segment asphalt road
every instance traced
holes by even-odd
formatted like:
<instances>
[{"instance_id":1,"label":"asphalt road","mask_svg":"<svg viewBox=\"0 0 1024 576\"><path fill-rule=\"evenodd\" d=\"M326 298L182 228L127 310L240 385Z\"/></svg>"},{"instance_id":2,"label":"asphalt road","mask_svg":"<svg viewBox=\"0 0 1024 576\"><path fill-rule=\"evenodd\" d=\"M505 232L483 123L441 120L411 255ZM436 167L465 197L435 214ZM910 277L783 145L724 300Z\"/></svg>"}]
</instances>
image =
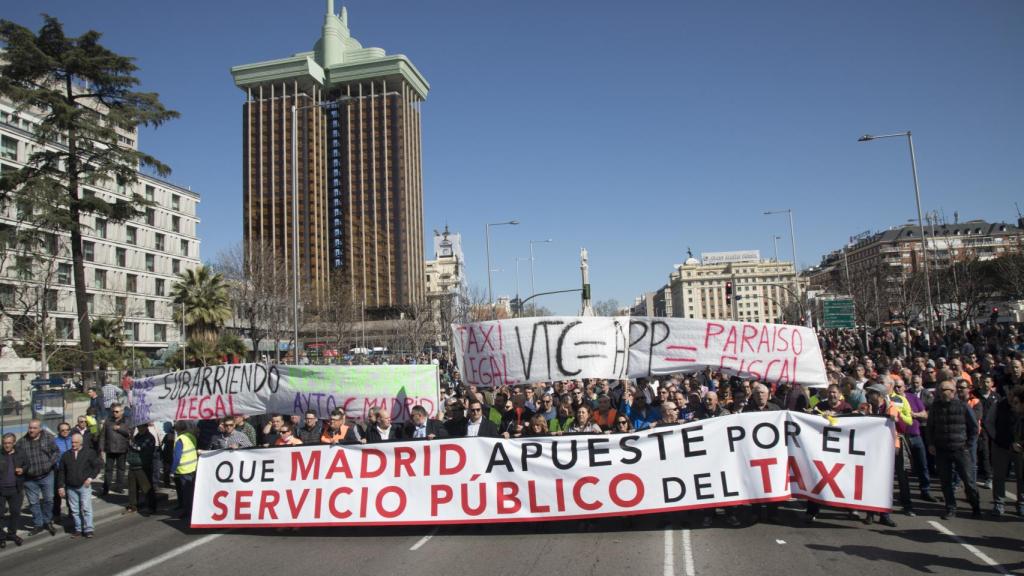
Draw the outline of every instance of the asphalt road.
<instances>
[{"instance_id":1,"label":"asphalt road","mask_svg":"<svg viewBox=\"0 0 1024 576\"><path fill-rule=\"evenodd\" d=\"M27 539L23 547L0 550L0 573L15 575L92 575L265 574L284 570L291 574L318 574L332 571L386 574L504 575L543 574L595 575L730 574L826 574L830 576L878 574L1024 574L1024 519L1011 515L998 519L969 519L969 510L961 506L962 516L941 522L939 506L917 501L919 517L894 516L899 525L895 530L850 519L845 512L825 510L814 524L805 523L801 502L782 506L777 523L760 523L751 509L739 509L742 526L730 529L720 515L711 529L700 528L700 517L679 514L607 519L591 523L571 522L431 527L301 529L282 531L269 530L193 531L172 515L168 503L155 515L121 514L124 496L113 496L110 500L96 499L96 539L75 541L61 531L56 538L45 533ZM982 490L983 503L990 492Z\"/></svg>"}]
</instances>

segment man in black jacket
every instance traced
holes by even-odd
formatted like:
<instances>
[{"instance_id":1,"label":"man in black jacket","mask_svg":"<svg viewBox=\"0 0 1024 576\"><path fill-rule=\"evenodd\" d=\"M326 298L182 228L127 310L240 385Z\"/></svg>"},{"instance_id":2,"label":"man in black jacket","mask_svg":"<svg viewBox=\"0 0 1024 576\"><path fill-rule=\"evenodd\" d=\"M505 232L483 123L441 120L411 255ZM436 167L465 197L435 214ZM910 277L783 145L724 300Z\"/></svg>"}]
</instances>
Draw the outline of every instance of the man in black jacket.
<instances>
[{"instance_id":1,"label":"man in black jacket","mask_svg":"<svg viewBox=\"0 0 1024 576\"><path fill-rule=\"evenodd\" d=\"M1007 391L1007 397L998 401L985 419L985 430L991 441L993 480L992 496L994 507L992 512L996 517L1004 514L1005 487L1011 462L1017 471L1017 495L1016 512L1018 516L1024 516L1024 506L1020 495L1024 493L1024 457L1017 435L1024 435L1024 385Z\"/></svg>"},{"instance_id":2,"label":"man in black jacket","mask_svg":"<svg viewBox=\"0 0 1024 576\"><path fill-rule=\"evenodd\" d=\"M971 409L963 402L956 397L956 383L950 379L945 379L939 385L939 391L929 411L928 420L929 452L934 455L942 486L945 502L945 511L941 516L943 520L956 516L956 503L953 476L954 469L961 478L975 518L981 515L978 489L972 480L967 449L978 434L978 425Z\"/></svg>"},{"instance_id":3,"label":"man in black jacket","mask_svg":"<svg viewBox=\"0 0 1024 576\"><path fill-rule=\"evenodd\" d=\"M0 522L7 514L7 523L6 532L2 532L4 526L0 525L0 548L5 547L7 540L13 540L18 547L22 544L22 540L17 534L20 524L21 512L24 492L23 483L24 479L23 472L19 467L15 451L16 437L13 433L3 434L2 443L2 451L0 451Z\"/></svg>"},{"instance_id":4,"label":"man in black jacket","mask_svg":"<svg viewBox=\"0 0 1024 576\"><path fill-rule=\"evenodd\" d=\"M367 442L371 444L404 439L403 430L403 426L392 423L391 416L387 409L383 408L376 408L374 420L368 427L366 432Z\"/></svg>"},{"instance_id":5,"label":"man in black jacket","mask_svg":"<svg viewBox=\"0 0 1024 576\"><path fill-rule=\"evenodd\" d=\"M123 491L125 482L125 475L126 457L129 450L129 441L132 430L125 418L123 406L117 403L110 405L111 415L104 423L99 433L99 445L100 457L105 459L103 487L103 492L104 497L109 493L112 479L114 479L114 490L118 492ZM116 478L112 477L116 474Z\"/></svg>"},{"instance_id":6,"label":"man in black jacket","mask_svg":"<svg viewBox=\"0 0 1024 576\"><path fill-rule=\"evenodd\" d=\"M447 438L448 434L443 425L439 420L429 418L426 409L420 405L416 405L411 410L411 421L406 423L404 435L406 439L424 439Z\"/></svg>"},{"instance_id":7,"label":"man in black jacket","mask_svg":"<svg viewBox=\"0 0 1024 576\"><path fill-rule=\"evenodd\" d=\"M61 457L61 465L59 469L58 482L60 497L67 497L74 523L73 539L80 536L90 539L93 535L93 515L91 502L92 492L91 484L94 477L98 475L102 466L99 457L89 448L83 446L83 439L81 435L75 433L72 437L72 448Z\"/></svg>"},{"instance_id":8,"label":"man in black jacket","mask_svg":"<svg viewBox=\"0 0 1024 576\"><path fill-rule=\"evenodd\" d=\"M464 436L469 437L479 436L480 437L490 437L495 438L499 436L498 429L496 425L488 419L483 417L483 404L477 400L470 400L468 408L468 417L465 422L466 431Z\"/></svg>"}]
</instances>

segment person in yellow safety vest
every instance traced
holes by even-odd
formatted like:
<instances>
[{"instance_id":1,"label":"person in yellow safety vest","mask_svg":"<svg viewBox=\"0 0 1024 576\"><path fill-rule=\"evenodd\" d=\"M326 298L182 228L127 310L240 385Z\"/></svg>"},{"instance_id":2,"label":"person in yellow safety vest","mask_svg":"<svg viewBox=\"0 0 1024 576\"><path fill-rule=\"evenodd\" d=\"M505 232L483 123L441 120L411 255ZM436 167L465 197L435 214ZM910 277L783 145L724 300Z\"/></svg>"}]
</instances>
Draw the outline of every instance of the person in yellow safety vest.
<instances>
[{"instance_id":1,"label":"person in yellow safety vest","mask_svg":"<svg viewBox=\"0 0 1024 576\"><path fill-rule=\"evenodd\" d=\"M191 515L198 458L197 443L196 437L189 429L188 423L184 421L178 421L173 425L177 437L175 443L171 468L175 475L175 482L178 498L178 506L182 513L182 518L188 523Z\"/></svg>"}]
</instances>

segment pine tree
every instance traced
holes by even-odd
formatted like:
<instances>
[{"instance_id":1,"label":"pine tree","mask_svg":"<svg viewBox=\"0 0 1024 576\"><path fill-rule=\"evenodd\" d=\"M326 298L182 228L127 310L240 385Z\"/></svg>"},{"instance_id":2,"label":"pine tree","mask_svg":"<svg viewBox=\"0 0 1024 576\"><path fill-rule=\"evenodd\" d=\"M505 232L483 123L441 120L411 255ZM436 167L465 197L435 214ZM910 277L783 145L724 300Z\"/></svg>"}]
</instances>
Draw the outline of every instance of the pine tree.
<instances>
[{"instance_id":1,"label":"pine tree","mask_svg":"<svg viewBox=\"0 0 1024 576\"><path fill-rule=\"evenodd\" d=\"M164 107L157 94L134 91L140 82L135 75L138 69L132 58L116 54L100 44L101 33L91 30L78 37L67 37L60 21L44 14L44 24L37 34L14 22L0 19L0 41L5 45L0 55L0 95L10 99L18 109L38 115L42 120L34 132L39 146L22 169L0 177L0 204L15 201L29 209L35 225L42 229L70 233L75 294L84 371L94 369L92 332L87 303L82 235L83 216L94 215L115 223L138 217L149 203L138 193L111 203L87 193L84 187L116 182L125 189L137 180L137 169L150 169L160 176L169 175L169 167L153 157L123 144L118 137L134 135L139 126L158 126L179 114Z\"/></svg>"}]
</instances>

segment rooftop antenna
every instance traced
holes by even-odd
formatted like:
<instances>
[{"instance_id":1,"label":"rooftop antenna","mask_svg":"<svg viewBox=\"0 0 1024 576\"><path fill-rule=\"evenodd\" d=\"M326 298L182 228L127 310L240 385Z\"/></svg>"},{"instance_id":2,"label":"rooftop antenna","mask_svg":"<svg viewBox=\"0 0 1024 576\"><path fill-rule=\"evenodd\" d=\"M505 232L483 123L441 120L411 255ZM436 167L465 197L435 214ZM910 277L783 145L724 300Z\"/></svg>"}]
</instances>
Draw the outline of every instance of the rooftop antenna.
<instances>
[{"instance_id":1,"label":"rooftop antenna","mask_svg":"<svg viewBox=\"0 0 1024 576\"><path fill-rule=\"evenodd\" d=\"M1022 215L1021 210L1017 202L1015 200L1014 205L1016 210L1019 218L1024 218L1024 215Z\"/></svg>"}]
</instances>

